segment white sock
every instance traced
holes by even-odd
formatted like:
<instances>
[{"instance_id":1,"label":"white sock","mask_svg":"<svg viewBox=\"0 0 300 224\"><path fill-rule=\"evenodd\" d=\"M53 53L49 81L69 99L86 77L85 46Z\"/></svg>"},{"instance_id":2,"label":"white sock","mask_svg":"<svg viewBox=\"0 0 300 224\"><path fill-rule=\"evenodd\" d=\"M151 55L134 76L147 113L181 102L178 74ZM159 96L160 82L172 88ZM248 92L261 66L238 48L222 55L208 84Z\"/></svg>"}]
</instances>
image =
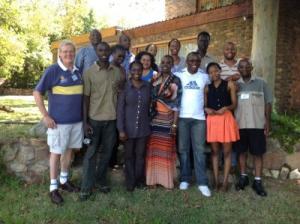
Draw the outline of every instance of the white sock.
<instances>
[{"instance_id":1,"label":"white sock","mask_svg":"<svg viewBox=\"0 0 300 224\"><path fill-rule=\"evenodd\" d=\"M245 173L242 173L241 176L249 176Z\"/></svg>"},{"instance_id":2,"label":"white sock","mask_svg":"<svg viewBox=\"0 0 300 224\"><path fill-rule=\"evenodd\" d=\"M260 179L261 181L261 177L257 177L257 175L254 179L259 181Z\"/></svg>"},{"instance_id":3,"label":"white sock","mask_svg":"<svg viewBox=\"0 0 300 224\"><path fill-rule=\"evenodd\" d=\"M58 184L56 179L51 179L50 182L50 192L54 191L54 190L58 189Z\"/></svg>"},{"instance_id":4,"label":"white sock","mask_svg":"<svg viewBox=\"0 0 300 224\"><path fill-rule=\"evenodd\" d=\"M68 178L68 172L61 172L60 175L60 184L65 184L67 182Z\"/></svg>"}]
</instances>

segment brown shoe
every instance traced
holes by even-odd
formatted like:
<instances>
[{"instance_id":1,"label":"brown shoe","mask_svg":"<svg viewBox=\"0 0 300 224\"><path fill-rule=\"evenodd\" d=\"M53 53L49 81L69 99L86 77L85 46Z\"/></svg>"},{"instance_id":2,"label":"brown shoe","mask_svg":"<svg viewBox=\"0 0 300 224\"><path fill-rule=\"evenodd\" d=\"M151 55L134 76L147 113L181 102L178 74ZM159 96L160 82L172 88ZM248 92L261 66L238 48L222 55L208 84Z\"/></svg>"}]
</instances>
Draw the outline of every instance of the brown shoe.
<instances>
[{"instance_id":1,"label":"brown shoe","mask_svg":"<svg viewBox=\"0 0 300 224\"><path fill-rule=\"evenodd\" d=\"M58 189L54 190L49 193L49 195L51 199L52 203L59 205L61 205L63 202L64 201L58 190Z\"/></svg>"},{"instance_id":2,"label":"brown shoe","mask_svg":"<svg viewBox=\"0 0 300 224\"><path fill-rule=\"evenodd\" d=\"M73 182L68 181L64 184L60 184L60 186L59 186L61 190L69 192L79 192L80 190L80 188L75 186L75 185L71 183Z\"/></svg>"}]
</instances>

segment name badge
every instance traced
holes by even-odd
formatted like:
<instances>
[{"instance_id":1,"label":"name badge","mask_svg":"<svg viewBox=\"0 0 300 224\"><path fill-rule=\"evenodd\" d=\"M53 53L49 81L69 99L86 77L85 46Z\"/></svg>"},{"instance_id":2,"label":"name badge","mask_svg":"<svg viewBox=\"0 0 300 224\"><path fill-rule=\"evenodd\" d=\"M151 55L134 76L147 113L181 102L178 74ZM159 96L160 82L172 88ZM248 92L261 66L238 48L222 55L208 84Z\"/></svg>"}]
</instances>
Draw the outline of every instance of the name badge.
<instances>
[{"instance_id":1,"label":"name badge","mask_svg":"<svg viewBox=\"0 0 300 224\"><path fill-rule=\"evenodd\" d=\"M241 97L242 100L246 100L250 98L250 94L248 93L243 93L242 92Z\"/></svg>"},{"instance_id":2,"label":"name badge","mask_svg":"<svg viewBox=\"0 0 300 224\"><path fill-rule=\"evenodd\" d=\"M78 77L76 75L72 75L72 80L74 81L78 80Z\"/></svg>"}]
</instances>

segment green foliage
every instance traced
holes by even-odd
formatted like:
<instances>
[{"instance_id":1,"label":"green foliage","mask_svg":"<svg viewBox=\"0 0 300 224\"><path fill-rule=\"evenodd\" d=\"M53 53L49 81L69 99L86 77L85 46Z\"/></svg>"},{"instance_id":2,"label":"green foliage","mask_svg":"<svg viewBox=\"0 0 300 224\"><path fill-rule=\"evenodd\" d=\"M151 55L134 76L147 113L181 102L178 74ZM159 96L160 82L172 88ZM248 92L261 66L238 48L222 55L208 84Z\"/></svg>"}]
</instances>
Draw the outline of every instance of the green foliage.
<instances>
[{"instance_id":1,"label":"green foliage","mask_svg":"<svg viewBox=\"0 0 300 224\"><path fill-rule=\"evenodd\" d=\"M292 153L294 152L293 145L295 145L300 139L300 116L299 114L289 115L283 115L275 113L273 113L272 116L272 132L271 136L277 138L280 142L281 144L287 152Z\"/></svg>"},{"instance_id":2,"label":"green foliage","mask_svg":"<svg viewBox=\"0 0 300 224\"><path fill-rule=\"evenodd\" d=\"M70 38L70 36L85 33L94 28L99 24L95 18L93 11L87 8L87 0L74 0L54 1L50 5L48 1L36 0L27 0L23 1L17 0L0 0L0 77L7 78L9 87L22 88L30 88L34 86L46 67L51 63L52 57L50 49L50 43L55 40L66 38Z\"/></svg>"}]
</instances>

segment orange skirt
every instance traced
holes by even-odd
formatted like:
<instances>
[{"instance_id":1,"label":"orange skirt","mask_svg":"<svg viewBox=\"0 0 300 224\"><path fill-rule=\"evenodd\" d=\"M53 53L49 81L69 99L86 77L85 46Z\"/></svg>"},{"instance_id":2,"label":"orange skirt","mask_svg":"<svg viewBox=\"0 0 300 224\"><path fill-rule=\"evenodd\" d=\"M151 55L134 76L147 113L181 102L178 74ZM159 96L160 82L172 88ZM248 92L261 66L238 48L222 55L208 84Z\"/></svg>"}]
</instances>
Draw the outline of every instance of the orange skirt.
<instances>
[{"instance_id":1,"label":"orange skirt","mask_svg":"<svg viewBox=\"0 0 300 224\"><path fill-rule=\"evenodd\" d=\"M240 139L238 126L231 112L229 111L225 111L224 114L220 115L208 115L207 118L207 142L216 142L225 143L234 142Z\"/></svg>"}]
</instances>

